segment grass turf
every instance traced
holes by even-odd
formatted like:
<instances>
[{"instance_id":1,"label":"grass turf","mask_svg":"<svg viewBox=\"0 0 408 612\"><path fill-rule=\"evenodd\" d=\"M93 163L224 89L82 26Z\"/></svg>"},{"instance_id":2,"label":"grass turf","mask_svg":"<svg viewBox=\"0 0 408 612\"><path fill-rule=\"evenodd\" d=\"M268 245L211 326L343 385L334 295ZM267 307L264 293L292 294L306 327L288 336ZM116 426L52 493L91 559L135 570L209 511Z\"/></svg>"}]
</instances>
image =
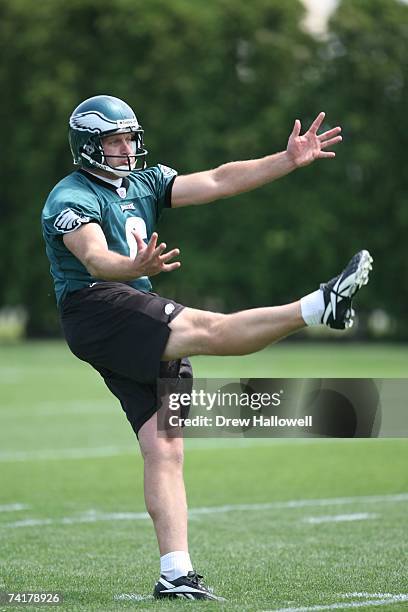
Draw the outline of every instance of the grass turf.
<instances>
[{"instance_id":1,"label":"grass turf","mask_svg":"<svg viewBox=\"0 0 408 612\"><path fill-rule=\"evenodd\" d=\"M216 608L228 610L264 610L355 601L351 593L408 594L407 561L407 499L382 498L368 501L359 496L384 496L408 492L408 444L406 440L336 440L188 441L186 455L186 480L191 510L190 541L194 565L228 602ZM148 597L159 571L154 530L143 514L142 463L131 431L115 399L111 397L96 373L73 357L61 343L51 342L8 347L0 352L0 464L1 480L0 509L8 504L26 504L21 511L0 511L0 590L61 591L66 602L57 610L179 609L189 606L190 602L115 601L113 596L131 592ZM406 376L408 351L402 346L324 345L285 343L246 359L195 358L195 368L198 376ZM348 504L273 506L273 502L338 498L353 497ZM354 521L316 522L319 518L359 513L366 517ZM408 609L408 602L381 606L381 610ZM193 512L198 508L228 507L222 512ZM24 526L15 524L27 519L38 521ZM215 607L213 603L201 603L200 607ZM37 609L26 604L18 609ZM134 518L124 513L142 513Z\"/></svg>"}]
</instances>

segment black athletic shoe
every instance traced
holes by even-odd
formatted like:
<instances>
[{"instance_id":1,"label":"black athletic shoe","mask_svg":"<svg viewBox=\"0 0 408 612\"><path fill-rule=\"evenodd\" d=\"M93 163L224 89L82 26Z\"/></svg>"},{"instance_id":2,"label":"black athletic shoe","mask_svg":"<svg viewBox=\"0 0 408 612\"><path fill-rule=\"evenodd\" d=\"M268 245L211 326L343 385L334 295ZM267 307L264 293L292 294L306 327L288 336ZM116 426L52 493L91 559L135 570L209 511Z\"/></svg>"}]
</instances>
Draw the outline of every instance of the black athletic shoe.
<instances>
[{"instance_id":1,"label":"black athletic shoe","mask_svg":"<svg viewBox=\"0 0 408 612\"><path fill-rule=\"evenodd\" d=\"M187 576L183 576L171 581L167 580L162 575L155 586L153 594L154 598L182 598L192 600L204 600L225 601L225 599L214 594L211 589L202 583L202 576L193 571L189 571Z\"/></svg>"},{"instance_id":2,"label":"black athletic shoe","mask_svg":"<svg viewBox=\"0 0 408 612\"><path fill-rule=\"evenodd\" d=\"M324 324L335 329L343 329L351 327L353 324L354 311L352 308L352 299L359 289L368 282L369 273L372 268L373 259L367 250L363 250L355 254L341 274L320 286L324 296L325 309L321 321Z\"/></svg>"}]
</instances>

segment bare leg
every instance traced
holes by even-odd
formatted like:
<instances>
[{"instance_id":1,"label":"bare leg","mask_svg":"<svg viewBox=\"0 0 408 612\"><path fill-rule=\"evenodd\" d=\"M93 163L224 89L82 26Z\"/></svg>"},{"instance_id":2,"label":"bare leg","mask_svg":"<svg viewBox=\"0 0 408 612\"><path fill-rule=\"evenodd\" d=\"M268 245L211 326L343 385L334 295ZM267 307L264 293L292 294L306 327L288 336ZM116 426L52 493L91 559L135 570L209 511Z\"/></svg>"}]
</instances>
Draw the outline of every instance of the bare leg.
<instances>
[{"instance_id":1,"label":"bare leg","mask_svg":"<svg viewBox=\"0 0 408 612\"><path fill-rule=\"evenodd\" d=\"M171 333L163 356L164 360L175 359L185 356L198 354L221 355L242 355L255 352L304 327L305 323L301 316L300 301L282 306L259 308L242 311L227 315L186 308L175 318L170 322Z\"/></svg>"},{"instance_id":2,"label":"bare leg","mask_svg":"<svg viewBox=\"0 0 408 612\"><path fill-rule=\"evenodd\" d=\"M305 326L300 314L300 303L296 302L285 306L253 309L226 315L186 308L170 323L171 333L163 358L174 359L193 354L239 355L254 352ZM187 524L187 506L183 475L183 438L157 437L157 415L155 414L140 428L138 436L144 462L144 484L146 507L153 521L158 541L161 556L173 551L188 551Z\"/></svg>"},{"instance_id":3,"label":"bare leg","mask_svg":"<svg viewBox=\"0 0 408 612\"><path fill-rule=\"evenodd\" d=\"M304 322L300 315L300 303L296 302L286 306L254 309L226 315L185 308L170 324L172 331L163 358L174 359L193 354L239 355L254 352L304 326ZM165 438L157 436L157 419L155 414L142 427L139 432L139 441L144 460L144 482L146 507L153 521L161 555L174 551L188 551L187 526L187 506L183 475L183 438Z\"/></svg>"},{"instance_id":4,"label":"bare leg","mask_svg":"<svg viewBox=\"0 0 408 612\"><path fill-rule=\"evenodd\" d=\"M188 551L187 530L187 507L186 496L183 478L183 438L163 438L157 436L157 417L155 413L141 428L138 435L141 450L144 460L144 487L146 507L153 521L161 556L173 551Z\"/></svg>"}]
</instances>

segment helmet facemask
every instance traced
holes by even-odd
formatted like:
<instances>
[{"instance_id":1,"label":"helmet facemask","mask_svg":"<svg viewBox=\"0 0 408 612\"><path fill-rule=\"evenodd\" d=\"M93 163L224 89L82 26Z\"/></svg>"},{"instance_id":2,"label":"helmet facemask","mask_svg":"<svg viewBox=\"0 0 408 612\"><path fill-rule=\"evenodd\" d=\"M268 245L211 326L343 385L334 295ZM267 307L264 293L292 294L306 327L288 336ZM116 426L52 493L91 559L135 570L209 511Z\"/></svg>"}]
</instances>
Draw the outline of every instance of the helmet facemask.
<instances>
[{"instance_id":1,"label":"helmet facemask","mask_svg":"<svg viewBox=\"0 0 408 612\"><path fill-rule=\"evenodd\" d=\"M135 170L141 170L145 169L147 152L144 147L143 138L143 130L139 128L135 130L129 129L122 129L100 135L93 135L89 140L82 148L80 152L81 157L91 166L105 171L120 177L125 177ZM133 155L107 155L104 150L103 145L103 139L109 136L123 133L132 133L132 139L131 143ZM120 159L124 162L118 166L112 166L112 160Z\"/></svg>"}]
</instances>

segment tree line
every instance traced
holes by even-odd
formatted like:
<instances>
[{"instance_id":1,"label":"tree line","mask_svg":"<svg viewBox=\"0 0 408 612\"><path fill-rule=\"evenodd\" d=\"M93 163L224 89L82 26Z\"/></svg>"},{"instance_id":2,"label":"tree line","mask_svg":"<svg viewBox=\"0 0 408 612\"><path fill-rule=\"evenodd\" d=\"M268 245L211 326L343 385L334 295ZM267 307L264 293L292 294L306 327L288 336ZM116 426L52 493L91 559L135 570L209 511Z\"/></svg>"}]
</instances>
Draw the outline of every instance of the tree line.
<instances>
[{"instance_id":1,"label":"tree line","mask_svg":"<svg viewBox=\"0 0 408 612\"><path fill-rule=\"evenodd\" d=\"M54 296L38 220L45 198L55 183L73 169L67 142L67 120L74 107L85 98L103 92L125 99L134 109L144 129L150 164L164 163L183 173L211 168L226 161L256 157L283 150L296 117L306 129L320 109L326 111L325 129L342 124L344 140L334 161L323 160L256 191L209 205L165 212L159 227L160 238L182 250L182 270L155 278L154 289L189 305L226 311L292 301L333 275L357 249L368 248L375 257L375 271L359 302L364 322L374 310L383 310L393 319L396 338L407 339L408 267L405 242L408 231L408 174L404 167L408 142L405 117L407 96L408 7L397 0L342 0L330 21L328 35L317 40L303 29L304 8L299 0L209 0L194 2L187 0L80 0L60 1L0 0L0 29L2 45L0 115L2 120L0 259L0 306L25 305L29 316L28 333L39 336L59 333Z\"/></svg>"}]
</instances>

